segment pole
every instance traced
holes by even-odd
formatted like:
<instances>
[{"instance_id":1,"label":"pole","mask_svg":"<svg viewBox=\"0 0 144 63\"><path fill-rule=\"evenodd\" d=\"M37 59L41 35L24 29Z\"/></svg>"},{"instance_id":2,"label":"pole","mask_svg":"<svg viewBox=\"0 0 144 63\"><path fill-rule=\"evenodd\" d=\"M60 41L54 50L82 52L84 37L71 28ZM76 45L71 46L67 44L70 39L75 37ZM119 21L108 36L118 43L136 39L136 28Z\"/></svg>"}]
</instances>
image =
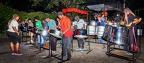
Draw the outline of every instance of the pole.
<instances>
[{"instance_id":1,"label":"pole","mask_svg":"<svg viewBox=\"0 0 144 63\"><path fill-rule=\"evenodd\" d=\"M126 2L125 4L126 0L123 0L123 9L127 8L126 7Z\"/></svg>"}]
</instances>

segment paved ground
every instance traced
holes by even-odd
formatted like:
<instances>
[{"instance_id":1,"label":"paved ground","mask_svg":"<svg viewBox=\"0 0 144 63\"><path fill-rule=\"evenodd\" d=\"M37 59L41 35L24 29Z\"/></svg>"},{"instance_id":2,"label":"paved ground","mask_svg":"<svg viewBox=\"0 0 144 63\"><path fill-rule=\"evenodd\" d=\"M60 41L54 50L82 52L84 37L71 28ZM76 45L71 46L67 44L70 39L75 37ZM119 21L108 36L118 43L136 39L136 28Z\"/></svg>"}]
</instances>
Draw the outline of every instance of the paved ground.
<instances>
[{"instance_id":1,"label":"paved ground","mask_svg":"<svg viewBox=\"0 0 144 63\"><path fill-rule=\"evenodd\" d=\"M34 46L30 44L28 45L24 45L26 44L21 45L21 50L23 53L23 55L21 56L12 56L10 52L11 52L9 46L9 42L7 38L2 38L4 39L0 39L0 63L57 63L61 61L57 59L52 57L52 58L43 59L43 57L48 55L48 50L42 50L42 53L36 54L38 52L34 52L36 51L40 50L39 49L32 47ZM72 59L64 63L128 63L128 61L126 60L121 59L114 57L108 57L106 54L107 48L102 49L103 47L98 45L97 43L92 43L92 42L90 43L92 51L88 54L85 54L89 51L82 51L84 52L77 51L73 51L72 54ZM137 59L135 63L144 63L144 38L142 38L142 53L138 59ZM77 42L75 39L74 42L73 40L74 44L73 48L76 49L77 47ZM58 53L62 52L61 51L61 47L59 47L60 45L59 43L57 46ZM87 49L88 48L87 43L86 41L85 43L85 49ZM92 38L91 41L94 41Z\"/></svg>"}]
</instances>

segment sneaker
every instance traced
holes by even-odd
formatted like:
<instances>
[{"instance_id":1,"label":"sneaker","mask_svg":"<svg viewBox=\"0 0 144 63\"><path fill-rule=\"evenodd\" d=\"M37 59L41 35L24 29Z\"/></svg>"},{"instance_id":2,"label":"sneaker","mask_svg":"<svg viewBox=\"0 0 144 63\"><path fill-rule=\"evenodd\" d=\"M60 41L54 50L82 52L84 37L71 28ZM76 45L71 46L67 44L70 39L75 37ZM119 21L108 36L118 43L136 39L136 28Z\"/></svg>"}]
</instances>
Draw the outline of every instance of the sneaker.
<instances>
[{"instance_id":1,"label":"sneaker","mask_svg":"<svg viewBox=\"0 0 144 63\"><path fill-rule=\"evenodd\" d=\"M123 51L125 53L128 51Z\"/></svg>"},{"instance_id":2,"label":"sneaker","mask_svg":"<svg viewBox=\"0 0 144 63\"><path fill-rule=\"evenodd\" d=\"M82 49L80 48L75 49L79 51Z\"/></svg>"},{"instance_id":3,"label":"sneaker","mask_svg":"<svg viewBox=\"0 0 144 63\"><path fill-rule=\"evenodd\" d=\"M34 41L33 40L30 41L33 45Z\"/></svg>"},{"instance_id":4,"label":"sneaker","mask_svg":"<svg viewBox=\"0 0 144 63\"><path fill-rule=\"evenodd\" d=\"M18 52L15 53L15 55L22 55L22 53L18 51Z\"/></svg>"},{"instance_id":5,"label":"sneaker","mask_svg":"<svg viewBox=\"0 0 144 63\"><path fill-rule=\"evenodd\" d=\"M59 54L55 51L52 51L52 55L54 55L54 56Z\"/></svg>"},{"instance_id":6,"label":"sneaker","mask_svg":"<svg viewBox=\"0 0 144 63\"><path fill-rule=\"evenodd\" d=\"M29 43L31 43L31 41L26 42Z\"/></svg>"},{"instance_id":7,"label":"sneaker","mask_svg":"<svg viewBox=\"0 0 144 63\"><path fill-rule=\"evenodd\" d=\"M128 55L134 55L132 53L128 52L125 53Z\"/></svg>"},{"instance_id":8,"label":"sneaker","mask_svg":"<svg viewBox=\"0 0 144 63\"><path fill-rule=\"evenodd\" d=\"M11 55L15 55L17 53L13 52L12 51Z\"/></svg>"}]
</instances>

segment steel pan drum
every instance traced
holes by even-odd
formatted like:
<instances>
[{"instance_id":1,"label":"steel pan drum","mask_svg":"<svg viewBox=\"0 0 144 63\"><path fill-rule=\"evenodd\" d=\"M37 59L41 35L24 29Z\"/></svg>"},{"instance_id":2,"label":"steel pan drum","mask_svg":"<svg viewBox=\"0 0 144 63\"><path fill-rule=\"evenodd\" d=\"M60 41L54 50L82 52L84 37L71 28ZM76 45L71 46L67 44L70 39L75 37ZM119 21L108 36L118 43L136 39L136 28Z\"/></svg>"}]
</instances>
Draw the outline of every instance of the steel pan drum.
<instances>
[{"instance_id":1,"label":"steel pan drum","mask_svg":"<svg viewBox=\"0 0 144 63\"><path fill-rule=\"evenodd\" d=\"M80 38L87 38L87 30L85 29L77 29L75 32L75 36L73 37Z\"/></svg>"},{"instance_id":2,"label":"steel pan drum","mask_svg":"<svg viewBox=\"0 0 144 63\"><path fill-rule=\"evenodd\" d=\"M90 21L90 25L95 26L96 26L96 21L92 20Z\"/></svg>"},{"instance_id":3,"label":"steel pan drum","mask_svg":"<svg viewBox=\"0 0 144 63\"><path fill-rule=\"evenodd\" d=\"M97 29L97 27L95 26L88 25L87 28L87 35L96 35Z\"/></svg>"},{"instance_id":4,"label":"steel pan drum","mask_svg":"<svg viewBox=\"0 0 144 63\"><path fill-rule=\"evenodd\" d=\"M118 25L115 21L115 23L110 22L106 25L110 25L114 27L117 27Z\"/></svg>"},{"instance_id":5,"label":"steel pan drum","mask_svg":"<svg viewBox=\"0 0 144 63\"><path fill-rule=\"evenodd\" d=\"M112 34L113 26L109 25L106 25L105 28L102 38L107 41L110 41L112 38Z\"/></svg>"},{"instance_id":6,"label":"steel pan drum","mask_svg":"<svg viewBox=\"0 0 144 63\"><path fill-rule=\"evenodd\" d=\"M99 36L103 36L104 31L105 27L106 26L97 26L96 30L97 29L96 35L97 34Z\"/></svg>"},{"instance_id":7,"label":"steel pan drum","mask_svg":"<svg viewBox=\"0 0 144 63\"><path fill-rule=\"evenodd\" d=\"M142 29L137 29L137 34L138 36L142 35Z\"/></svg>"},{"instance_id":8,"label":"steel pan drum","mask_svg":"<svg viewBox=\"0 0 144 63\"><path fill-rule=\"evenodd\" d=\"M114 41L115 43L120 45L125 44L125 42L129 41L127 40L128 30L126 27L114 27Z\"/></svg>"},{"instance_id":9,"label":"steel pan drum","mask_svg":"<svg viewBox=\"0 0 144 63\"><path fill-rule=\"evenodd\" d=\"M59 30L55 29L54 31L53 29L51 33L50 31L50 35L51 35L57 38L63 38L61 36L61 32Z\"/></svg>"}]
</instances>

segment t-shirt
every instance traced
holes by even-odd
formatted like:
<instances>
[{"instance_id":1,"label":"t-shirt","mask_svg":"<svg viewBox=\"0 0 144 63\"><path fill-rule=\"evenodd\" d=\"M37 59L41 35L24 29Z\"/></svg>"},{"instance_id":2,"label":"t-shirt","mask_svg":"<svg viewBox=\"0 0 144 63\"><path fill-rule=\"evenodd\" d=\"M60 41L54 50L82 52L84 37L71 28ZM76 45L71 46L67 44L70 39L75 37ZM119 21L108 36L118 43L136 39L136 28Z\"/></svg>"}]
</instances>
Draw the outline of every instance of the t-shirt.
<instances>
[{"instance_id":1,"label":"t-shirt","mask_svg":"<svg viewBox=\"0 0 144 63\"><path fill-rule=\"evenodd\" d=\"M44 28L41 27L42 25L41 21L39 19L36 23L36 28L39 28L37 29L42 30Z\"/></svg>"},{"instance_id":2,"label":"t-shirt","mask_svg":"<svg viewBox=\"0 0 144 63\"><path fill-rule=\"evenodd\" d=\"M120 22L121 21L121 17L120 16L116 16L115 18L116 22Z\"/></svg>"},{"instance_id":3,"label":"t-shirt","mask_svg":"<svg viewBox=\"0 0 144 63\"><path fill-rule=\"evenodd\" d=\"M33 23L31 22L27 24L29 25L27 26L34 27Z\"/></svg>"},{"instance_id":4,"label":"t-shirt","mask_svg":"<svg viewBox=\"0 0 144 63\"><path fill-rule=\"evenodd\" d=\"M69 28L67 27L71 27L71 23L70 17L69 19L67 16L64 16L64 18L60 20L60 23L61 31L64 32ZM67 37L68 37L73 35L73 31L72 28L71 28L63 35Z\"/></svg>"},{"instance_id":5,"label":"t-shirt","mask_svg":"<svg viewBox=\"0 0 144 63\"><path fill-rule=\"evenodd\" d=\"M96 20L96 25L99 26L105 26L105 20L102 16L101 18L101 22L97 21Z\"/></svg>"},{"instance_id":6,"label":"t-shirt","mask_svg":"<svg viewBox=\"0 0 144 63\"><path fill-rule=\"evenodd\" d=\"M46 30L48 30L48 23L46 21L43 25L43 28Z\"/></svg>"},{"instance_id":7,"label":"t-shirt","mask_svg":"<svg viewBox=\"0 0 144 63\"><path fill-rule=\"evenodd\" d=\"M128 16L128 24L131 22L133 22L135 18L135 16L131 14L126 15ZM136 24L132 24L131 27L134 27L135 25Z\"/></svg>"},{"instance_id":8,"label":"t-shirt","mask_svg":"<svg viewBox=\"0 0 144 63\"><path fill-rule=\"evenodd\" d=\"M14 19L10 22L12 23L8 23L8 30L7 31L11 32L15 32L12 27L14 26L14 28L15 26L18 31L18 22Z\"/></svg>"},{"instance_id":9,"label":"t-shirt","mask_svg":"<svg viewBox=\"0 0 144 63\"><path fill-rule=\"evenodd\" d=\"M56 24L55 20L51 19L48 23L49 28L52 29L54 28Z\"/></svg>"},{"instance_id":10,"label":"t-shirt","mask_svg":"<svg viewBox=\"0 0 144 63\"><path fill-rule=\"evenodd\" d=\"M75 25L77 26L77 29L82 29L82 28L85 23L83 19L78 20L80 21L75 21L74 24Z\"/></svg>"}]
</instances>

